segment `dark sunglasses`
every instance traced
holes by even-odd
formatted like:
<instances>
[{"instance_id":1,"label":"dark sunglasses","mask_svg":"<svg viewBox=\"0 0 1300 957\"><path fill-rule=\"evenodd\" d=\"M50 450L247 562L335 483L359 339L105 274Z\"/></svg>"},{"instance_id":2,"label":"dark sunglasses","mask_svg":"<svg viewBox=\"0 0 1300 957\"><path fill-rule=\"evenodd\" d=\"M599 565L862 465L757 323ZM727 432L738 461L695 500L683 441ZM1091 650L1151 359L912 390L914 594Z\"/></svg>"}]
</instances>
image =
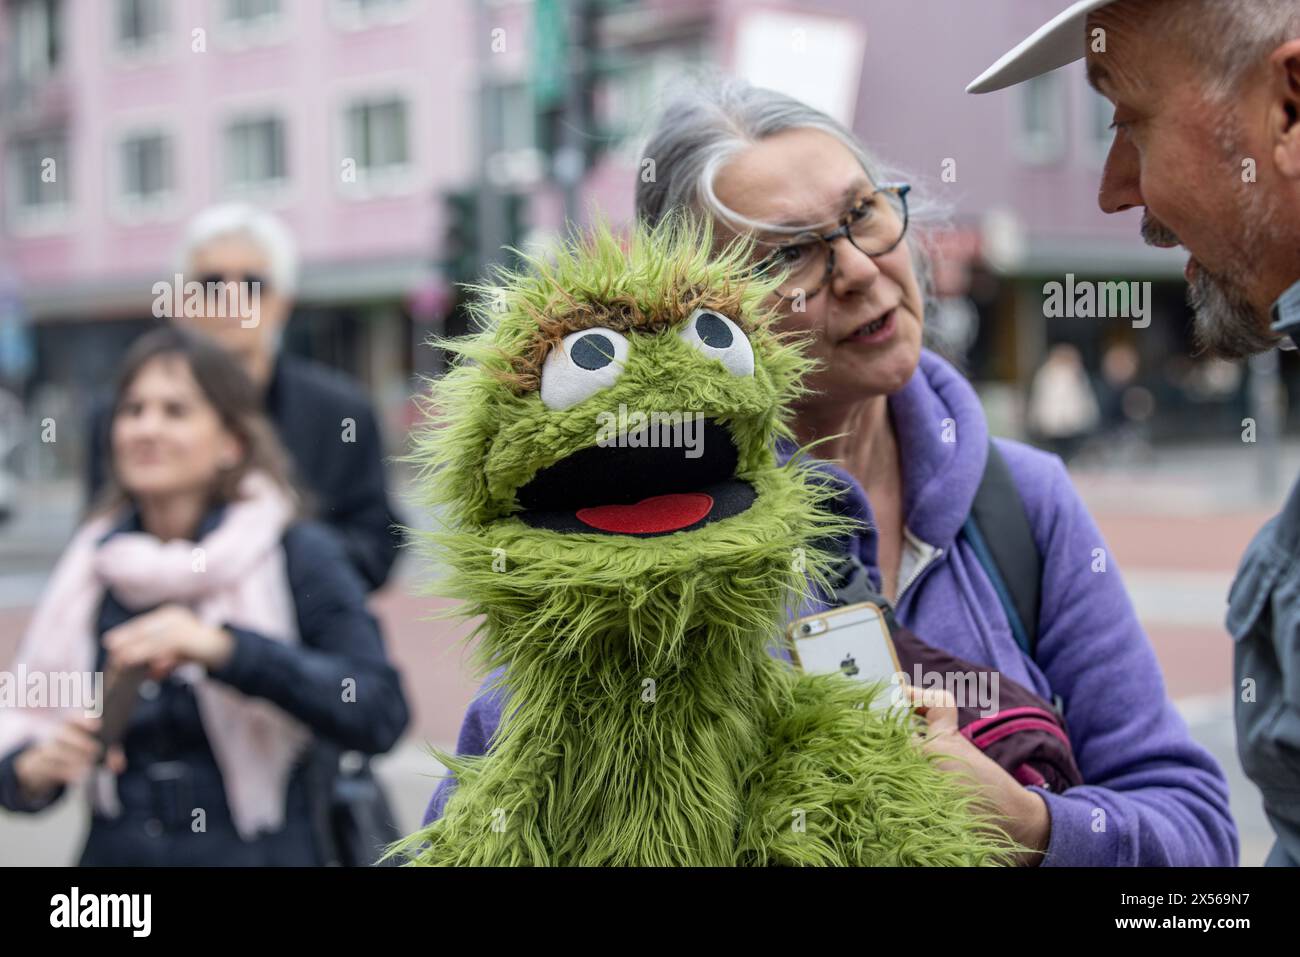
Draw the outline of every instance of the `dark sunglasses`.
<instances>
[{"instance_id":1,"label":"dark sunglasses","mask_svg":"<svg viewBox=\"0 0 1300 957\"><path fill-rule=\"evenodd\" d=\"M205 287L212 283L220 284L230 282L245 283L252 289L256 283L256 288L263 289L269 288L269 284L262 275L255 273L246 273L240 276L225 276L215 273L210 273L199 277L198 281Z\"/></svg>"}]
</instances>

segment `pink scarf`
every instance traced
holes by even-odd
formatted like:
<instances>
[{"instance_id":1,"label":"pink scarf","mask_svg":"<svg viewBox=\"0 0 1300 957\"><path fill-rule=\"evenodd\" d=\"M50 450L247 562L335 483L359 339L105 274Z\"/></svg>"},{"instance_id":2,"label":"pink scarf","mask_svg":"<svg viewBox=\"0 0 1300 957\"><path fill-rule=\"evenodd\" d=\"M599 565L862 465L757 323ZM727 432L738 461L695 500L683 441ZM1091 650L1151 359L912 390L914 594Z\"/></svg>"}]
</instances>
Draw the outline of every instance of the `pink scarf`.
<instances>
[{"instance_id":1,"label":"pink scarf","mask_svg":"<svg viewBox=\"0 0 1300 957\"><path fill-rule=\"evenodd\" d=\"M117 533L100 547L96 544L121 518L109 515L89 522L79 530L55 568L17 653L16 664L25 665L27 673L91 673L95 666L96 618L106 586L126 608L137 611L170 601L187 606L206 624L239 626L276 641L297 644L296 610L288 582L281 539L293 516L292 503L266 475L251 472L240 485L241 498L227 507L220 525L198 543L178 540L164 543L146 533ZM283 824L288 779L295 761L312 735L300 722L267 701L247 696L209 677L201 666L191 661L173 673L193 686L203 726L220 770L233 821L242 838L252 840L260 830L277 831ZM17 708L0 710L0 756L8 753L25 740L46 738L68 719L85 713L79 708ZM101 813L115 817L121 810L112 773L100 766L94 784L94 800Z\"/></svg>"}]
</instances>

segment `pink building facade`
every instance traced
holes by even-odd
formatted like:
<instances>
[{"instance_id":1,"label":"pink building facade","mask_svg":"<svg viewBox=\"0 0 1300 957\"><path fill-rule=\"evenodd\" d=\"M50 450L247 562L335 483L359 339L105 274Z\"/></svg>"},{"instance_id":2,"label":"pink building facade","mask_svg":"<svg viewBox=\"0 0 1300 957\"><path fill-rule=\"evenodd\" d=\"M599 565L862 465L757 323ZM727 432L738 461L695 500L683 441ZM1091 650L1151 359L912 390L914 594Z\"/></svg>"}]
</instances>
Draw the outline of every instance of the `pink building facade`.
<instances>
[{"instance_id":1,"label":"pink building facade","mask_svg":"<svg viewBox=\"0 0 1300 957\"><path fill-rule=\"evenodd\" d=\"M0 211L0 324L7 287L36 336L31 380L77 389L105 380L121 349L148 319L152 284L172 274L174 251L188 217L212 202L243 197L278 212L299 237L303 268L290 345L341 365L366 381L397 432L412 373L432 370L422 339L441 328L452 297L440 262L449 221L443 192L490 180L495 189L528 197L528 238L545 239L561 228L564 208L539 147L532 101L538 43L533 0L0 0ZM639 136L666 83L694 65L714 64L817 97L827 92L869 147L916 178L916 191L948 209L940 241L951 261L944 280L960 298L974 275L984 277L976 373L1023 384L1051 338L1077 335L1097 343L1126 330L1052 329L1042 318L1041 285L1070 273L1097 279L1155 279L1177 311L1181 261L1139 242L1137 214L1106 218L1094 203L1110 114L1075 66L1028 87L984 97L968 97L963 87L1009 45L1059 10L1059 0L996 0L914 3L897 0L630 0L609 3L599 32L615 66L600 92L598 136L611 148L583 180L583 204L619 221L631 215ZM1179 347L1176 333L1151 330L1144 347L1157 352ZM41 178L52 158L55 180Z\"/></svg>"}]
</instances>

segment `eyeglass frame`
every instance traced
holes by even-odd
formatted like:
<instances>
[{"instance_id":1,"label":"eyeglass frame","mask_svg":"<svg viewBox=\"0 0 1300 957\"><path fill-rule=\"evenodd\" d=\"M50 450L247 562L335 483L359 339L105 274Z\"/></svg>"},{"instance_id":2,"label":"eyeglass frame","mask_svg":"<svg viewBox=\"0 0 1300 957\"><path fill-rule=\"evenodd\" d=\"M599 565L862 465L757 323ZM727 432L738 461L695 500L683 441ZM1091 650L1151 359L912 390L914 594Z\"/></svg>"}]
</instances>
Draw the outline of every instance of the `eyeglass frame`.
<instances>
[{"instance_id":1,"label":"eyeglass frame","mask_svg":"<svg viewBox=\"0 0 1300 957\"><path fill-rule=\"evenodd\" d=\"M853 211L846 212L838 219L839 225L833 232L823 235L810 230L796 235L814 237L826 247L826 268L821 279L812 291L802 290L806 299L817 295L827 286L835 268L835 258L834 241L843 237L858 251L872 259L885 255L895 250L906 236L910 221L910 213L907 197L913 186L904 182L891 182L878 185L871 194L870 199L883 192L896 194L902 206L903 224L897 239L884 250L872 253L862 250L852 238L851 227L857 221L851 219ZM754 272L757 276L773 266L772 261L784 248L801 244L793 243L773 244L777 247L754 266ZM777 289L776 291L782 300L793 298Z\"/></svg>"}]
</instances>

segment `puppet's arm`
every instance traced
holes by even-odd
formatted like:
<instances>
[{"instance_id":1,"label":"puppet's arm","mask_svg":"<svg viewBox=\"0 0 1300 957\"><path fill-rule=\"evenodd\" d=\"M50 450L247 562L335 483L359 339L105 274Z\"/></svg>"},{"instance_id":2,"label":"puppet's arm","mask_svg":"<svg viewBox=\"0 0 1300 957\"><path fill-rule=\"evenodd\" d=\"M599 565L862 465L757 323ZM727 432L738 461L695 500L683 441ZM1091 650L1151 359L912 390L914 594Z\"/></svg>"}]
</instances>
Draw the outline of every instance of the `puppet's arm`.
<instances>
[{"instance_id":1,"label":"puppet's arm","mask_svg":"<svg viewBox=\"0 0 1300 957\"><path fill-rule=\"evenodd\" d=\"M789 710L773 720L768 757L756 772L741 835L740 859L752 864L862 866L967 866L1009 864L1014 846L996 827L977 827L972 795L954 775L940 771L916 745L916 721L903 708L885 712L870 709L871 689L834 675L812 676L796 676Z\"/></svg>"},{"instance_id":2,"label":"puppet's arm","mask_svg":"<svg viewBox=\"0 0 1300 957\"><path fill-rule=\"evenodd\" d=\"M479 757L440 755L441 760L457 778L457 786L439 819L396 843L389 851L414 866L548 866L556 863L538 828L539 795L543 792L548 772L540 763L521 758L507 759L495 753Z\"/></svg>"}]
</instances>

